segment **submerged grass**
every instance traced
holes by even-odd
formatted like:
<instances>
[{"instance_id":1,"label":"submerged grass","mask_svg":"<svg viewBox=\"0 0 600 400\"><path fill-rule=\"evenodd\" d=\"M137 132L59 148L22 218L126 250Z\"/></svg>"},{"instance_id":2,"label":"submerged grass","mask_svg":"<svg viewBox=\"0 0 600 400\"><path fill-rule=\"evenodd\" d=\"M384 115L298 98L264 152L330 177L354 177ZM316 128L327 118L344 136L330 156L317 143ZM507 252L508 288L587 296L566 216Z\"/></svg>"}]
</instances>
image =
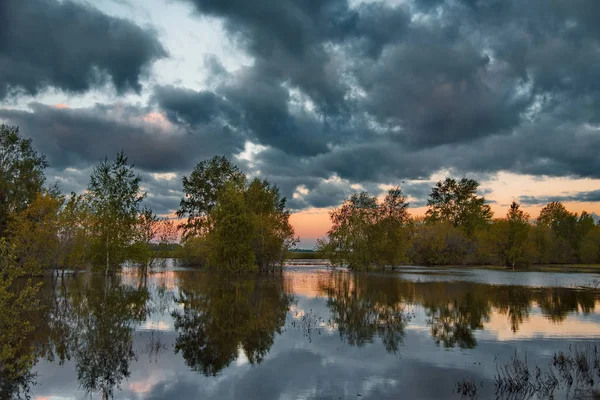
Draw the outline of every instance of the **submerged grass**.
<instances>
[{"instance_id":1,"label":"submerged grass","mask_svg":"<svg viewBox=\"0 0 600 400\"><path fill-rule=\"evenodd\" d=\"M529 368L526 357L523 361L515 354L508 363L497 365L497 372L495 379L496 397L501 398L519 399L536 398L552 398L557 390L563 390L568 398L598 398L600 378L600 354L597 344L582 347L576 346L569 346L568 352L556 352L549 363L548 370L544 372L536 365L532 373Z\"/></svg>"},{"instance_id":2,"label":"submerged grass","mask_svg":"<svg viewBox=\"0 0 600 400\"><path fill-rule=\"evenodd\" d=\"M464 398L475 399L479 399L477 386L472 379L463 379L462 381L458 381L456 385L455 392L460 395Z\"/></svg>"}]
</instances>

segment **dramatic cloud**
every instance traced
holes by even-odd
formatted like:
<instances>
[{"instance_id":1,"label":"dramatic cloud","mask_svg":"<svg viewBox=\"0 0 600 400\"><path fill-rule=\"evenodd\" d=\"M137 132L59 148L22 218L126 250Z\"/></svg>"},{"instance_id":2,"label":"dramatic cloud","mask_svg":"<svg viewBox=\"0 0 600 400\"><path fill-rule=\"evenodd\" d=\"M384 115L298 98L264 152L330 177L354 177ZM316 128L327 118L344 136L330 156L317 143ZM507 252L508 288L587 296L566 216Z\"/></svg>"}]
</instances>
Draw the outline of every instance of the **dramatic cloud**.
<instances>
[{"instance_id":1,"label":"dramatic cloud","mask_svg":"<svg viewBox=\"0 0 600 400\"><path fill-rule=\"evenodd\" d=\"M34 139L36 146L46 154L52 167L57 168L77 167L82 168L97 163L106 156L112 157L122 149L127 153L131 162L143 170L157 172L168 172L189 170L200 160L216 154L223 154L230 157L244 149L244 139L226 127L212 124L208 121L189 130L180 129L170 124L163 115L153 112L149 109L119 104L111 105L97 105L92 108L73 109L55 107L34 103L29 105L32 111L4 110L0 109L0 118L14 125L20 126L21 130Z\"/></svg>"},{"instance_id":2,"label":"dramatic cloud","mask_svg":"<svg viewBox=\"0 0 600 400\"><path fill-rule=\"evenodd\" d=\"M0 5L0 100L8 96L22 93L34 95L48 88L56 88L69 92L82 92L110 81L119 92L128 90L141 91L140 76L151 62L168 54L151 31L142 28L127 20L108 16L90 6L69 1L45 0L3 0Z\"/></svg>"},{"instance_id":3,"label":"dramatic cloud","mask_svg":"<svg viewBox=\"0 0 600 400\"><path fill-rule=\"evenodd\" d=\"M69 104L73 109L57 109L36 97L37 104L0 109L0 119L18 125L49 158L57 172L69 167L81 172L104 156L124 149L149 178L156 206L171 210L180 187L161 188L165 180L152 181L153 173L175 173L175 183L201 159L220 153L232 157L251 175L266 177L278 184L294 209L335 206L358 188L381 196L386 185L402 184L413 206L424 206L435 174L446 173L492 178L501 171L534 176L600 178L600 13L598 1L436 0L264 0L257 2L238 0L130 0L127 7L156 17L145 19L124 10L121 2L98 1L93 9L82 0L18 2L10 0L0 7L3 26L0 38L0 100L13 93L34 95L51 86L70 93L82 93L110 81L121 92L130 89L140 91L140 104L130 104L125 97L100 99L96 106ZM590 186L588 196L543 196L583 202L599 201ZM140 79L151 64L157 80L141 87ZM171 52L170 45L178 55L167 63L151 63ZM228 42L219 49L207 44L204 36ZM176 69L185 72L181 77L168 69L187 62L195 64ZM181 32L174 21L187 17ZM535 199L523 197L523 202L533 204ZM117 16L135 16L135 22Z\"/></svg>"},{"instance_id":4,"label":"dramatic cloud","mask_svg":"<svg viewBox=\"0 0 600 400\"><path fill-rule=\"evenodd\" d=\"M326 178L335 175L358 182L424 178L443 167L459 171L494 172L502 169L531 174L598 176L599 122L600 70L588 67L600 63L600 53L594 50L600 43L600 32L590 14L600 17L600 8L589 1L572 6L558 1L551 7L539 0L531 3L487 1L471 2L430 1L394 6L379 3L359 4L356 8L341 0L320 2L272 1L261 6L239 1L186 0L196 6L197 14L221 17L231 35L254 57L254 64L224 78L213 95L223 97L233 117L231 124L242 126L254 140L273 149L262 153L261 171L280 170L283 158L291 171ZM165 108L172 114L194 109L185 103L184 94ZM202 99L187 98L199 107L194 112L197 117L210 108L201 107Z\"/></svg>"}]
</instances>

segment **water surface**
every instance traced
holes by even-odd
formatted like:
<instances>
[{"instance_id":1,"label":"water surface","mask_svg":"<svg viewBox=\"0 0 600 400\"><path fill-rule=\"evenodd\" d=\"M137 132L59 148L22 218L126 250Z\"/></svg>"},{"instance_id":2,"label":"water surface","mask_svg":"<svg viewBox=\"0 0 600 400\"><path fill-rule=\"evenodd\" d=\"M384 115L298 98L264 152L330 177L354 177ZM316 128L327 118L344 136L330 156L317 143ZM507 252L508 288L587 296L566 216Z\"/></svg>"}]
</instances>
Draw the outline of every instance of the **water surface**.
<instances>
[{"instance_id":1,"label":"water surface","mask_svg":"<svg viewBox=\"0 0 600 400\"><path fill-rule=\"evenodd\" d=\"M47 310L40 317L40 327L31 340L40 359L33 370L36 384L30 388L34 397L48 399L74 399L112 397L119 399L334 399L461 398L453 392L457 382L466 379L476 383L480 398L493 397L498 368L516 355L544 369L555 352L568 350L569 346L587 346L600 341L600 294L594 284L599 275L464 269L407 268L393 273L356 274L319 267L302 266L288 267L281 276L233 278L171 266L156 269L144 280L131 269L109 280L99 275L82 275L52 284L46 282L42 293Z\"/></svg>"}]
</instances>

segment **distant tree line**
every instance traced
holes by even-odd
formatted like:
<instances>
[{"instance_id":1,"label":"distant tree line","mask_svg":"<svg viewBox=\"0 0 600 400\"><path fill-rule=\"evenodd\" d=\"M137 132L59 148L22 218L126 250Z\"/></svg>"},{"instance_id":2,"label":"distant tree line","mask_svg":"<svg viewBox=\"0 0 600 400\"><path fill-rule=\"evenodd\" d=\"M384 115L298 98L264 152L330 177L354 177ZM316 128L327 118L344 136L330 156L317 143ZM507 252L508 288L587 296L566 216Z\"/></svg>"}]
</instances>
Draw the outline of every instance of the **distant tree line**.
<instances>
[{"instance_id":1,"label":"distant tree line","mask_svg":"<svg viewBox=\"0 0 600 400\"><path fill-rule=\"evenodd\" d=\"M448 178L433 187L427 203L428 209L424 217L409 217L407 210L409 205L399 186L390 190L381 202L366 192L353 194L341 206L330 213L332 226L324 240L319 241L318 250L335 265L343 265L356 270L393 267L403 264L444 265L489 264L517 267L533 264L545 264L600 263L600 226L596 225L591 215L584 211L580 214L569 212L561 202L552 202L543 207L537 219L532 220L530 215L524 212L516 202L512 203L505 217L494 219L492 212L484 197L477 195L478 181L465 178L459 180Z\"/></svg>"}]
</instances>

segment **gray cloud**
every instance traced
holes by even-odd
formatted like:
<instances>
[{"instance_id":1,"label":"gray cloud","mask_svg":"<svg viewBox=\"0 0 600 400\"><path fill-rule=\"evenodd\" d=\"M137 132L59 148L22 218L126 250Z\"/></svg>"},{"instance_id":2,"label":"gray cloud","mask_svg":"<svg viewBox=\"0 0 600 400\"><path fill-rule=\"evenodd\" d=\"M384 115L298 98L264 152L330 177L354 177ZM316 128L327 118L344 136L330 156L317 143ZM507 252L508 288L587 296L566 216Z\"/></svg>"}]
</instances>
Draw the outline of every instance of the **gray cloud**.
<instances>
[{"instance_id":1,"label":"gray cloud","mask_svg":"<svg viewBox=\"0 0 600 400\"><path fill-rule=\"evenodd\" d=\"M34 103L30 105L31 111L24 111L0 109L0 119L21 127L24 134L34 139L35 146L46 154L52 167L57 168L75 167L79 169L95 164L107 156L111 157L122 149L127 153L131 162L143 170L155 172L173 172L191 169L198 161L218 153L230 156L243 149L244 139L228 128L209 123L197 125L190 130L177 129L169 125L150 109L123 105L97 105L91 108L71 109L60 108Z\"/></svg>"},{"instance_id":2,"label":"gray cloud","mask_svg":"<svg viewBox=\"0 0 600 400\"><path fill-rule=\"evenodd\" d=\"M459 172L492 173L500 170L557 176L566 175L598 177L600 143L594 125L599 120L600 90L600 70L589 67L600 63L600 55L591 49L600 44L600 32L590 15L600 16L600 8L593 2L582 2L572 7L560 1L550 6L540 0L530 3L486 1L473 2L417 1L411 5L362 4L353 8L344 1L309 2L277 1L268 5L269 13L261 12L261 7L237 1L183 0L194 4L199 14L220 17L233 38L254 57L254 64L226 77L214 91L243 117L239 121L252 139L270 148L259 155L260 170L267 174L326 178L336 175L354 182L367 183L426 178L443 167ZM298 91L315 106L312 112L298 113L288 87ZM187 109L182 97L175 110L165 106L167 112L180 112ZM206 107L195 111L196 118L212 108Z\"/></svg>"},{"instance_id":3,"label":"gray cloud","mask_svg":"<svg viewBox=\"0 0 600 400\"><path fill-rule=\"evenodd\" d=\"M250 162L240 161L249 174L259 173L278 184L294 209L335 205L348 194L355 182L377 194L379 184L398 184L405 180L426 181L436 171L449 170L456 175L492 175L500 170L534 175L600 178L600 67L600 4L594 0L571 1L461 0L414 0L397 5L367 2L352 6L345 0L267 0L256 3L239 0L178 0L193 7L197 16L218 19L233 42L252 60L246 64L226 68L215 56L206 56L204 66L211 88L157 86L150 89L151 103L145 106L99 105L88 109L58 110L35 103L31 112L0 109L0 118L19 125L58 169L72 166L81 169L123 148L144 172L188 172L198 160L217 154L238 154L248 141L265 147ZM104 71L118 89L139 89L139 78L144 66L165 54L153 34L127 21L108 17L91 8L67 2L47 1L42 12L11 0L3 10L31 14L33 22L43 14L55 25L67 30L62 15L88 15L88 32L79 34L75 27L54 36L43 36L48 49L58 46L52 38L66 36L55 53L17 52L33 46L28 34L0 47L0 76L7 70L5 93L16 89L32 94L52 85L68 91L85 91L96 83L93 71ZM412 206L422 205L431 188L416 185L405 185L405 192L417 199ZM155 184L157 206L170 208L175 202L171 192L160 191L162 181ZM152 111L164 112L167 128L139 120ZM293 194L301 184L309 193L294 199ZM17 68L3 60L22 60L25 67ZM29 73L34 55L39 74ZM106 25L114 34L108 42L104 37Z\"/></svg>"},{"instance_id":4,"label":"gray cloud","mask_svg":"<svg viewBox=\"0 0 600 400\"><path fill-rule=\"evenodd\" d=\"M152 31L141 28L130 21L108 16L90 6L70 1L44 0L4 0L0 6L0 98L21 93L34 95L50 87L80 93L109 82L120 92L128 90L141 91L140 77L154 60L165 57L167 53Z\"/></svg>"},{"instance_id":5,"label":"gray cloud","mask_svg":"<svg viewBox=\"0 0 600 400\"><path fill-rule=\"evenodd\" d=\"M550 202L600 202L600 190L595 190L591 191L587 191L567 194L563 194L552 196L520 196L519 201L524 204L531 205L537 205L546 204Z\"/></svg>"}]
</instances>

